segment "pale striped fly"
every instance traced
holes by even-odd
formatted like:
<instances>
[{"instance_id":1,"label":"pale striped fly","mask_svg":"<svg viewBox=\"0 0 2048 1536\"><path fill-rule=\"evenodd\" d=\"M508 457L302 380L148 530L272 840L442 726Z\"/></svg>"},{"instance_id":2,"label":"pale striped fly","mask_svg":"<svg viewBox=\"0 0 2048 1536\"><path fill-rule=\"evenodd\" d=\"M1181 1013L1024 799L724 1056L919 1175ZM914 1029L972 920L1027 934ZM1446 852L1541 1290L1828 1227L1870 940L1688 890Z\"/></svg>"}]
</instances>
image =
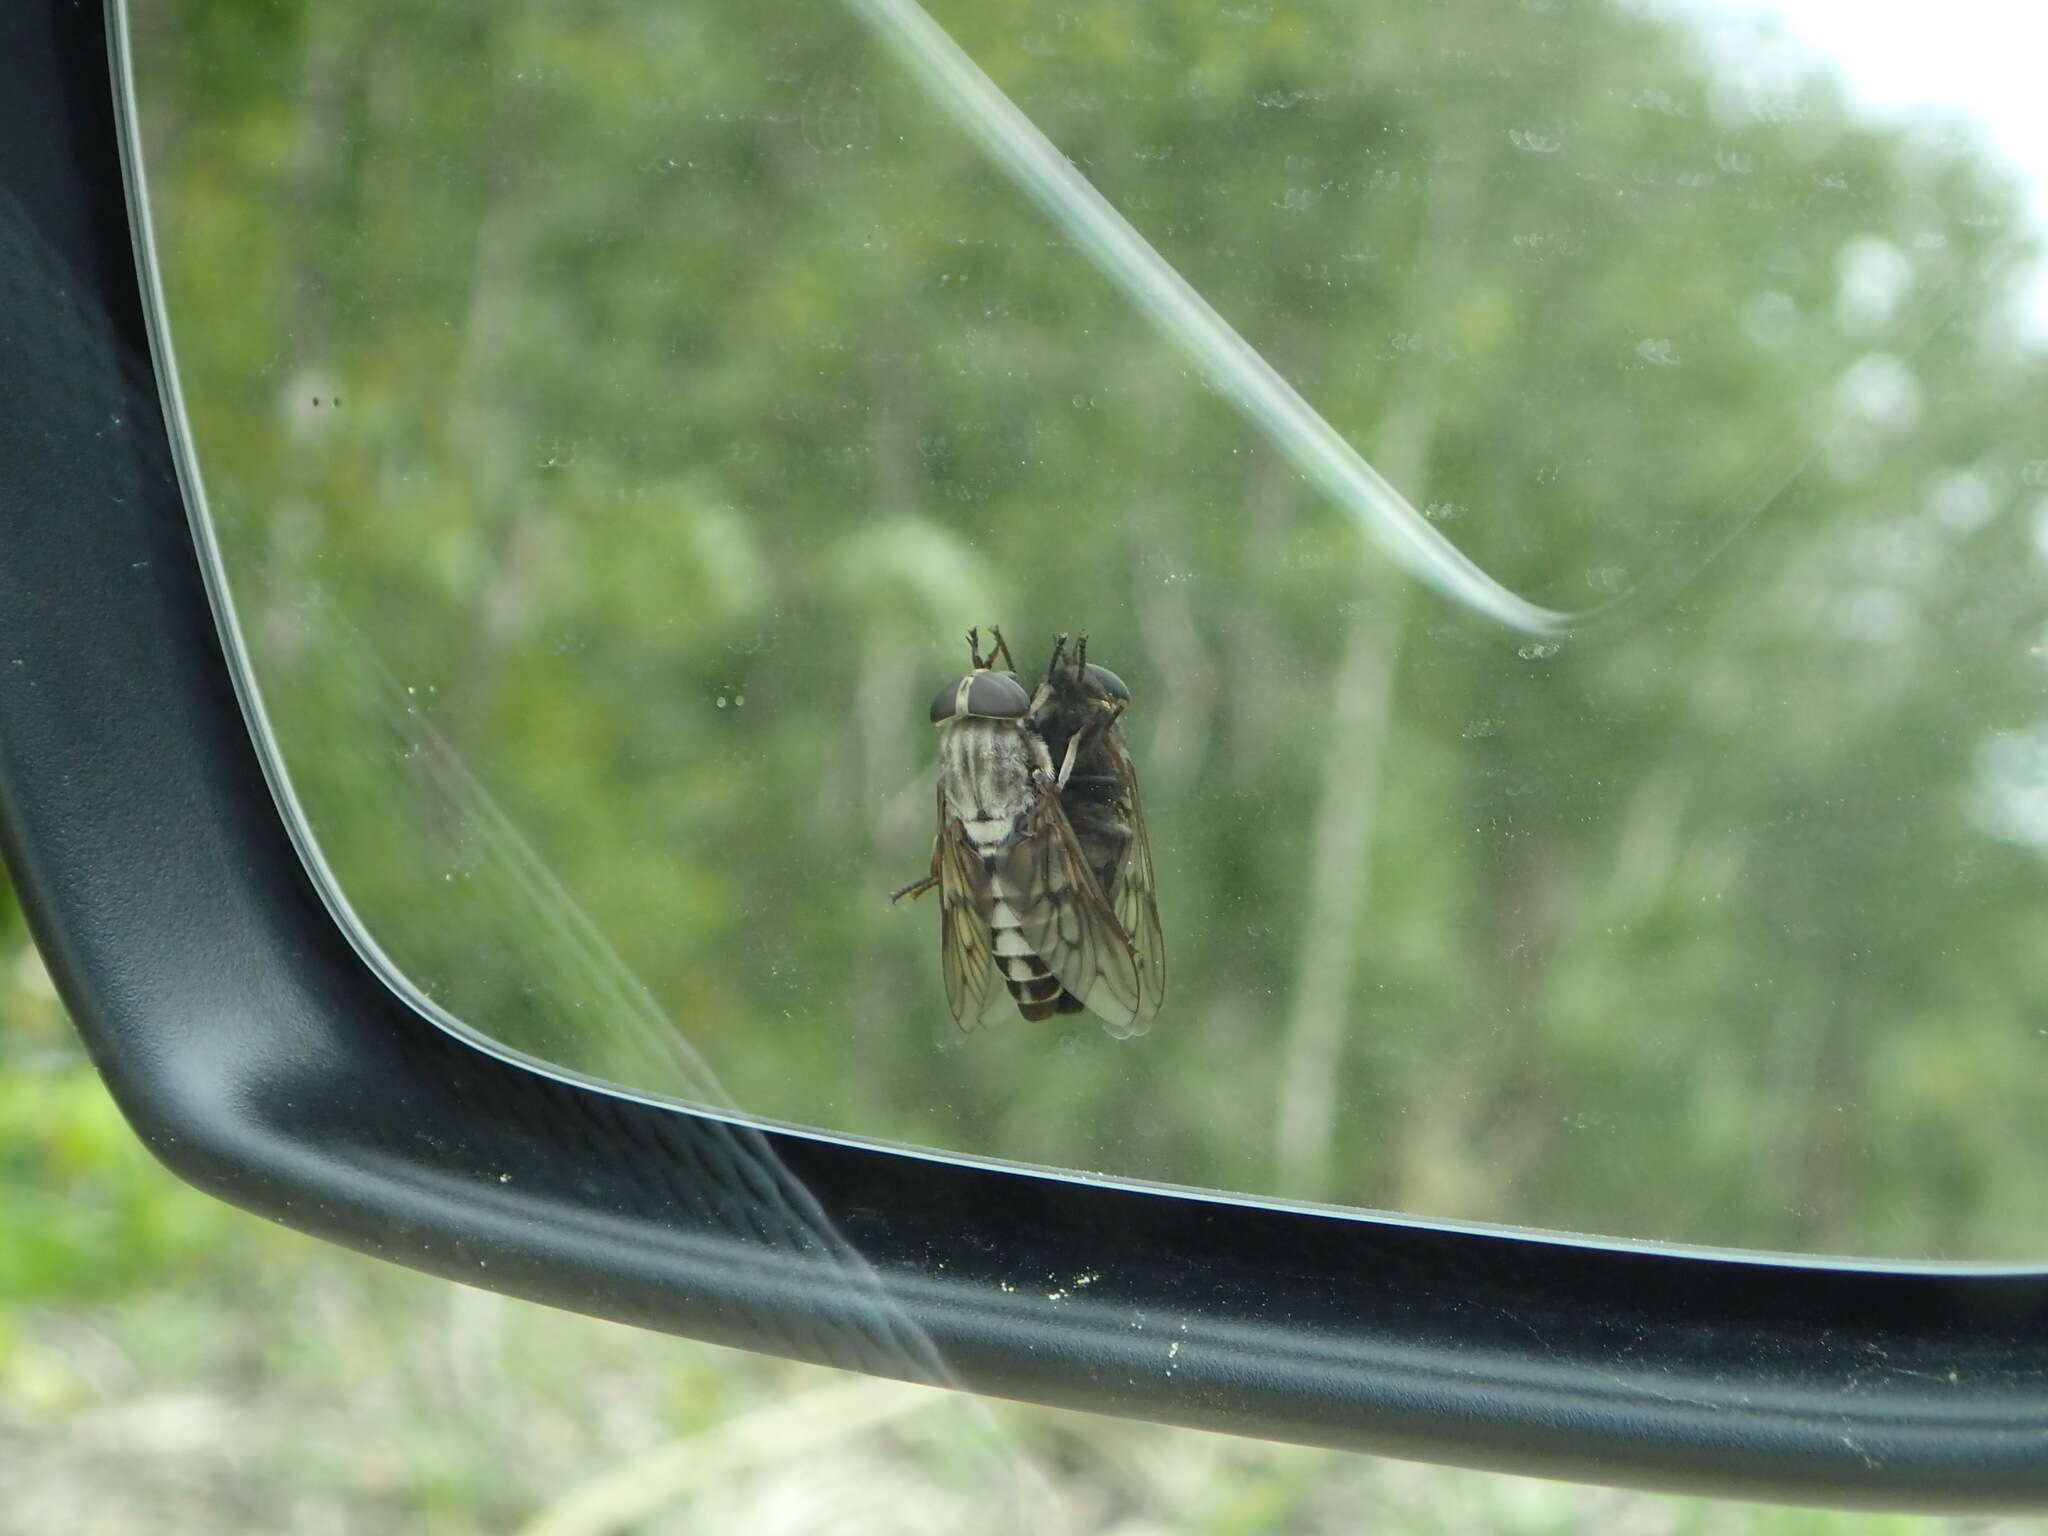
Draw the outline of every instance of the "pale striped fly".
<instances>
[{"instance_id":1,"label":"pale striped fly","mask_svg":"<svg viewBox=\"0 0 2048 1536\"><path fill-rule=\"evenodd\" d=\"M1027 1021L1088 1009L1118 1037L1141 1032L1149 1021L1138 956L1089 862L1065 806L1059 772L1033 714L1033 698L1012 670L1001 631L992 628L993 646L983 654L977 629L967 635L973 669L940 691L929 712L941 735L937 796L937 826L930 872L891 897L917 896L936 886L941 892L941 950L947 1005L962 1028L983 1027L1001 1015L1006 991Z\"/></svg>"}]
</instances>

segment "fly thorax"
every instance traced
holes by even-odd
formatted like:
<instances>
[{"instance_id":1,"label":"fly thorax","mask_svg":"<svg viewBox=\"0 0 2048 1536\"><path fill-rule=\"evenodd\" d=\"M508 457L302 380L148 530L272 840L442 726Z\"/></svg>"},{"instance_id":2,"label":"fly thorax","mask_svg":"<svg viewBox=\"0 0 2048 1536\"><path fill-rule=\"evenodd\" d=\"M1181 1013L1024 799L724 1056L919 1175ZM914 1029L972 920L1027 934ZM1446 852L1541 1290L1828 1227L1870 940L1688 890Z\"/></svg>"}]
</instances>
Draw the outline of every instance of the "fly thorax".
<instances>
[{"instance_id":1,"label":"fly thorax","mask_svg":"<svg viewBox=\"0 0 2048 1536\"><path fill-rule=\"evenodd\" d=\"M1045 746L1025 722L967 716L947 723L942 730L940 773L948 808L959 818L970 840L986 850L1004 843L1029 808L1037 791L1033 781L1033 771L1048 771Z\"/></svg>"}]
</instances>

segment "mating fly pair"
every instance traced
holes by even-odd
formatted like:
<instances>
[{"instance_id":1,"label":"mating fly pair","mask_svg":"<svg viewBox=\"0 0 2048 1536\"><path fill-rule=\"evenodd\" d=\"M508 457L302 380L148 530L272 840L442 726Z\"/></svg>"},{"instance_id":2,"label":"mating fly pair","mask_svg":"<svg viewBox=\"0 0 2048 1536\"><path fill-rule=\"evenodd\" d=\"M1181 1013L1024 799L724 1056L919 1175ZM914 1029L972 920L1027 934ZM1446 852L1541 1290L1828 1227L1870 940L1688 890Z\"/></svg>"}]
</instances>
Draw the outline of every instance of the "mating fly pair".
<instances>
[{"instance_id":1,"label":"mating fly pair","mask_svg":"<svg viewBox=\"0 0 2048 1536\"><path fill-rule=\"evenodd\" d=\"M930 712L941 732L935 841L930 874L895 893L892 900L940 888L942 960L948 1006L963 1028L988 1024L1003 1010L1004 986L1026 1020L1090 1010L1119 1038L1144 1032L1164 999L1164 956L1149 847L1131 761L1118 724L1131 695L1117 675L1086 661L1086 640L1058 636L1044 680L1029 694L1016 676L1001 632L991 627L994 645L984 656L976 629L967 635L974 670L940 691Z\"/></svg>"}]
</instances>

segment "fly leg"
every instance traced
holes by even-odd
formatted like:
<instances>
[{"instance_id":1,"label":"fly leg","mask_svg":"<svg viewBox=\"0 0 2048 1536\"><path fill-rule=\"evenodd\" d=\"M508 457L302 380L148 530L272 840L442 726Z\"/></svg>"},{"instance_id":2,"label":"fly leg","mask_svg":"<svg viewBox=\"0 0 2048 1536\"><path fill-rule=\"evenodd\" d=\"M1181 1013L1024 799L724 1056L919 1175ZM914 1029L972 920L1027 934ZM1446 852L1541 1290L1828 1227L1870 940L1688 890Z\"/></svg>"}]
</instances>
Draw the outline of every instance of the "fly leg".
<instances>
[{"instance_id":1,"label":"fly leg","mask_svg":"<svg viewBox=\"0 0 2048 1536\"><path fill-rule=\"evenodd\" d=\"M914 900L939 884L939 877L935 874L929 874L892 893L890 899L893 904L907 896Z\"/></svg>"},{"instance_id":2,"label":"fly leg","mask_svg":"<svg viewBox=\"0 0 2048 1536\"><path fill-rule=\"evenodd\" d=\"M927 875L893 892L890 897L892 904L906 897L915 899L939 884L940 847L935 837L930 871Z\"/></svg>"},{"instance_id":3,"label":"fly leg","mask_svg":"<svg viewBox=\"0 0 2048 1536\"><path fill-rule=\"evenodd\" d=\"M1077 731L1069 739L1057 777L1057 789L1064 790L1070 778L1085 731Z\"/></svg>"},{"instance_id":4,"label":"fly leg","mask_svg":"<svg viewBox=\"0 0 2048 1536\"><path fill-rule=\"evenodd\" d=\"M1104 702L1095 715L1070 737L1058 777L1058 785L1064 789L1070 778L1073 766L1084 741L1098 737L1114 726L1127 705L1127 701Z\"/></svg>"},{"instance_id":5,"label":"fly leg","mask_svg":"<svg viewBox=\"0 0 2048 1536\"><path fill-rule=\"evenodd\" d=\"M930 867L927 875L893 892L890 898L892 904L907 896L914 899L940 884L942 840L945 835L947 824L947 810L942 787L938 797L939 830L934 839Z\"/></svg>"}]
</instances>

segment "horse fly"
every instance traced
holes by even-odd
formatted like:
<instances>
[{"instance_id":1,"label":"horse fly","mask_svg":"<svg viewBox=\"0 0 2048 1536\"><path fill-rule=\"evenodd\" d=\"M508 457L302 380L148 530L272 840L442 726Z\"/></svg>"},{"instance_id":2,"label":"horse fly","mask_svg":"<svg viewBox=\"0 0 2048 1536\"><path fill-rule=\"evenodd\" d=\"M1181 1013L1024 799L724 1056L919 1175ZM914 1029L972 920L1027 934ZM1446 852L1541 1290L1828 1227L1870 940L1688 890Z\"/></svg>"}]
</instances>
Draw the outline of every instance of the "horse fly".
<instances>
[{"instance_id":1,"label":"horse fly","mask_svg":"<svg viewBox=\"0 0 2048 1536\"><path fill-rule=\"evenodd\" d=\"M1119 723L1131 702L1130 690L1116 674L1087 660L1088 636L1057 636L1047 670L1032 699L1031 718L1049 752L1064 808L1083 855L1136 958L1142 986L1137 1016L1141 1029L1159 1011L1165 992L1165 957L1149 841L1136 775Z\"/></svg>"},{"instance_id":2,"label":"horse fly","mask_svg":"<svg viewBox=\"0 0 2048 1536\"><path fill-rule=\"evenodd\" d=\"M939 692L929 712L941 735L933 856L929 874L894 893L892 900L940 889L942 967L949 1010L964 1029L987 1025L1000 1014L1003 994L992 985L999 973L1022 1016L1031 1021L1087 1007L1116 1035L1133 1033L1141 1001L1137 960L1083 853L1062 804L1054 765L1031 717L1031 697L1011 669L1003 636L993 627L994 645L983 655L977 630L968 634L973 669Z\"/></svg>"}]
</instances>

